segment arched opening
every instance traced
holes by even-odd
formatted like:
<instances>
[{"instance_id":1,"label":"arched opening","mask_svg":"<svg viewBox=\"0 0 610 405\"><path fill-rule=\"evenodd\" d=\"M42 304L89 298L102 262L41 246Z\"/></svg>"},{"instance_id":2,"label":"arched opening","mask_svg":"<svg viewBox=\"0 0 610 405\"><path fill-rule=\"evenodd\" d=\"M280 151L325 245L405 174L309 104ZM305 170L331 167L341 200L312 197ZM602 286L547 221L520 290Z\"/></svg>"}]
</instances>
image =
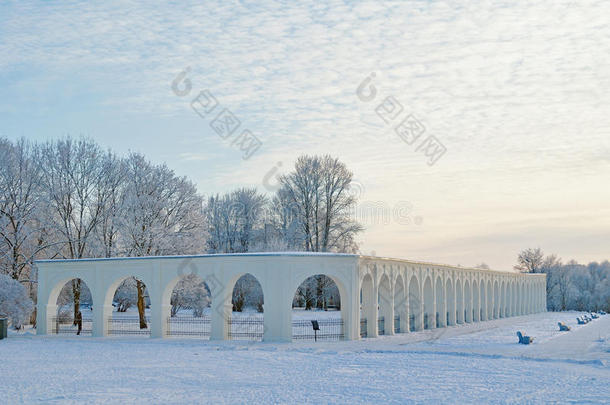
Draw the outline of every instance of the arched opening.
<instances>
[{"instance_id":1,"label":"arched opening","mask_svg":"<svg viewBox=\"0 0 610 405\"><path fill-rule=\"evenodd\" d=\"M459 278L456 282L456 321L459 325L464 323L464 302L462 284Z\"/></svg>"},{"instance_id":2,"label":"arched opening","mask_svg":"<svg viewBox=\"0 0 610 405\"><path fill-rule=\"evenodd\" d=\"M498 286L498 282L494 280L494 286L493 284L494 292L494 306L493 313L494 319L500 318L499 317L499 309L501 305L501 297Z\"/></svg>"},{"instance_id":3,"label":"arched opening","mask_svg":"<svg viewBox=\"0 0 610 405\"><path fill-rule=\"evenodd\" d=\"M375 315L377 311L377 301L375 296L374 298L374 287L372 278L370 274L366 274L362 281L360 295L360 299L361 305L360 309L361 317L361 337L374 336L377 327L374 323Z\"/></svg>"},{"instance_id":4,"label":"arched opening","mask_svg":"<svg viewBox=\"0 0 610 405\"><path fill-rule=\"evenodd\" d=\"M520 283L519 288L519 299L520 315L524 315L525 313L525 300L526 302L525 295L525 288L523 283Z\"/></svg>"},{"instance_id":5,"label":"arched opening","mask_svg":"<svg viewBox=\"0 0 610 405\"><path fill-rule=\"evenodd\" d=\"M502 305L500 315L502 318L506 317L508 312L507 303L507 289L506 284L503 280L501 284L502 298Z\"/></svg>"},{"instance_id":6,"label":"arched opening","mask_svg":"<svg viewBox=\"0 0 610 405\"><path fill-rule=\"evenodd\" d=\"M174 337L188 337L209 339L211 332L211 309L212 299L211 292L207 284L198 276L194 274L189 274L179 279L176 283L171 292L169 316L167 318L167 336Z\"/></svg>"},{"instance_id":7,"label":"arched opening","mask_svg":"<svg viewBox=\"0 0 610 405\"><path fill-rule=\"evenodd\" d=\"M132 276L126 277L117 282L118 286L114 290L111 303L113 308L108 321L108 335L133 336L149 336L151 331L150 318L150 296L144 281Z\"/></svg>"},{"instance_id":8,"label":"arched opening","mask_svg":"<svg viewBox=\"0 0 610 405\"><path fill-rule=\"evenodd\" d=\"M401 275L398 275L395 281L394 290L394 333L403 333L407 331L407 306L406 297L403 279Z\"/></svg>"},{"instance_id":9,"label":"arched opening","mask_svg":"<svg viewBox=\"0 0 610 405\"><path fill-rule=\"evenodd\" d=\"M251 273L246 273L237 279L234 284L231 298L232 312L227 321L228 323L227 327L229 340L247 340L260 341L263 339L264 325L264 298L262 286L258 280Z\"/></svg>"},{"instance_id":10,"label":"arched opening","mask_svg":"<svg viewBox=\"0 0 610 405\"><path fill-rule=\"evenodd\" d=\"M455 316L456 318L455 301L455 295L452 280L448 279L446 282L446 311L447 325L455 325L456 321Z\"/></svg>"},{"instance_id":11,"label":"arched opening","mask_svg":"<svg viewBox=\"0 0 610 405\"><path fill-rule=\"evenodd\" d=\"M468 280L465 280L464 285L464 321L468 323L472 322L472 297L471 295L470 284Z\"/></svg>"},{"instance_id":12,"label":"arched opening","mask_svg":"<svg viewBox=\"0 0 610 405\"><path fill-rule=\"evenodd\" d=\"M332 278L322 274L318 274L307 278L301 283L295 292L292 303L292 340L340 340L344 338L344 326L341 309L341 296L340 291L336 283ZM317 322L318 330L314 332L312 321Z\"/></svg>"},{"instance_id":13,"label":"arched opening","mask_svg":"<svg viewBox=\"0 0 610 405\"><path fill-rule=\"evenodd\" d=\"M478 284L476 280L473 280L472 285L473 301L472 318L473 322L478 322L480 319L480 312L479 291Z\"/></svg>"},{"instance_id":14,"label":"arched opening","mask_svg":"<svg viewBox=\"0 0 610 405\"><path fill-rule=\"evenodd\" d=\"M393 334L393 332L389 332L393 326L393 297L390 285L389 277L385 274L383 274L379 283L377 300L378 304L378 335Z\"/></svg>"},{"instance_id":15,"label":"arched opening","mask_svg":"<svg viewBox=\"0 0 610 405\"><path fill-rule=\"evenodd\" d=\"M486 298L485 283L482 279L479 284L479 288L480 294L479 292L480 310L480 315L479 317L481 321L483 321L487 320Z\"/></svg>"},{"instance_id":16,"label":"arched opening","mask_svg":"<svg viewBox=\"0 0 610 405\"><path fill-rule=\"evenodd\" d=\"M411 331L419 331L423 329L422 321L423 323L422 314L422 302L420 294L420 285L418 280L416 276L412 276L409 283L409 322Z\"/></svg>"},{"instance_id":17,"label":"arched opening","mask_svg":"<svg viewBox=\"0 0 610 405\"><path fill-rule=\"evenodd\" d=\"M93 327L92 300L91 291L85 282L80 278L77 278L60 283L50 297L49 303L57 307L56 313L48 321L49 325L48 329L49 333L56 334L91 335Z\"/></svg>"},{"instance_id":18,"label":"arched opening","mask_svg":"<svg viewBox=\"0 0 610 405\"><path fill-rule=\"evenodd\" d=\"M445 300L445 291L443 287L443 284L440 277L437 277L436 280L435 292L436 300L436 306L435 323L437 327L441 327L446 326L446 321Z\"/></svg>"},{"instance_id":19,"label":"arched opening","mask_svg":"<svg viewBox=\"0 0 610 405\"><path fill-rule=\"evenodd\" d=\"M514 316L518 315L517 307L517 303L516 286L514 280L511 284L512 301L511 303L512 308L511 312L512 311L511 315Z\"/></svg>"},{"instance_id":20,"label":"arched opening","mask_svg":"<svg viewBox=\"0 0 610 405\"><path fill-rule=\"evenodd\" d=\"M487 318L489 320L493 319L493 315L494 301L496 299L493 295L492 286L492 284L490 280L488 280L487 283Z\"/></svg>"},{"instance_id":21,"label":"arched opening","mask_svg":"<svg viewBox=\"0 0 610 405\"><path fill-rule=\"evenodd\" d=\"M435 315L434 306L435 302L434 297L434 293L430 276L428 276L424 283L423 296L424 294L424 329L428 329L435 328Z\"/></svg>"},{"instance_id":22,"label":"arched opening","mask_svg":"<svg viewBox=\"0 0 610 405\"><path fill-rule=\"evenodd\" d=\"M529 315L532 311L531 312L532 300L532 289L531 287L528 283L525 287L525 313Z\"/></svg>"}]
</instances>

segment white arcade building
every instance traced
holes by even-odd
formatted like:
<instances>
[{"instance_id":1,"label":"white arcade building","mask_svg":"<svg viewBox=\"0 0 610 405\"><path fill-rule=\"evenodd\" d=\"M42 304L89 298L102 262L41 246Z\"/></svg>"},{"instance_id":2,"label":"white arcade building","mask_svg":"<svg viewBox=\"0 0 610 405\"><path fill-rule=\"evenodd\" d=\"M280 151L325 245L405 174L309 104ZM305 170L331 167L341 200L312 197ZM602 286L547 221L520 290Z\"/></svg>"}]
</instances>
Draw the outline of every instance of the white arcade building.
<instances>
[{"instance_id":1,"label":"white arcade building","mask_svg":"<svg viewBox=\"0 0 610 405\"><path fill-rule=\"evenodd\" d=\"M319 253L246 253L242 254L213 254L209 255L37 261L38 281L37 334L50 334L53 327L51 319L57 316L57 300L63 286L70 280L81 279L91 291L92 336L108 336L108 319L113 315L113 295L120 283L132 276L142 281L148 290L150 302L150 337L166 337L172 290L181 279L188 274L196 274L207 284L212 298L210 320L210 338L216 340L229 339L228 320L231 316L233 287L239 278L248 273L258 279L264 295L264 325L262 339L266 341L292 341L292 307L295 291L304 280L314 275L326 275L335 282L340 294L340 313L342 321L342 338L349 340L359 339L363 335L375 338L379 333L379 319L396 320L396 327L385 328L385 334L394 334L395 330L408 332L546 311L546 274L525 274L459 267L397 259L345 254Z\"/></svg>"}]
</instances>

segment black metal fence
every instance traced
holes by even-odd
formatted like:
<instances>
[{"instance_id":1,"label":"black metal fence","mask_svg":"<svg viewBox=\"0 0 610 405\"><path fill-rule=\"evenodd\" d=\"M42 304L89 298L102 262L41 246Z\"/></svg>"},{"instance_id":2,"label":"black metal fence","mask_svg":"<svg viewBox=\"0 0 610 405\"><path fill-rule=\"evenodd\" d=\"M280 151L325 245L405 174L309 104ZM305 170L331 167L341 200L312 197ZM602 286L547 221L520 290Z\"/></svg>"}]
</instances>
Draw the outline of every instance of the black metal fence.
<instances>
[{"instance_id":1,"label":"black metal fence","mask_svg":"<svg viewBox=\"0 0 610 405\"><path fill-rule=\"evenodd\" d=\"M186 317L180 316L167 318L167 336L174 337L189 337L206 339L210 339L211 329L211 320L209 315L205 315L202 317L194 317L190 316Z\"/></svg>"},{"instance_id":2,"label":"black metal fence","mask_svg":"<svg viewBox=\"0 0 610 405\"><path fill-rule=\"evenodd\" d=\"M108 325L108 335L117 336L132 336L143 335L150 336L150 321L149 317L146 317L146 322L147 326L144 330L140 328L140 322L139 317L111 317L107 319Z\"/></svg>"},{"instance_id":3,"label":"black metal fence","mask_svg":"<svg viewBox=\"0 0 610 405\"><path fill-rule=\"evenodd\" d=\"M341 340L344 338L343 319L325 319L317 321L320 329L317 333L317 340ZM315 333L313 329L311 320L294 320L292 323L292 336L293 340L314 340L316 337Z\"/></svg>"},{"instance_id":4,"label":"black metal fence","mask_svg":"<svg viewBox=\"0 0 610 405\"><path fill-rule=\"evenodd\" d=\"M243 340L262 341L264 330L264 322L262 317L230 317L228 320L228 336L230 340Z\"/></svg>"},{"instance_id":5,"label":"black metal fence","mask_svg":"<svg viewBox=\"0 0 610 405\"><path fill-rule=\"evenodd\" d=\"M379 319L378 317L378 334L380 335L384 335L385 333L385 321L384 317L380 317Z\"/></svg>"},{"instance_id":6,"label":"black metal fence","mask_svg":"<svg viewBox=\"0 0 610 405\"><path fill-rule=\"evenodd\" d=\"M360 335L362 338L366 338L368 336L367 327L367 319L361 319L360 322Z\"/></svg>"},{"instance_id":7,"label":"black metal fence","mask_svg":"<svg viewBox=\"0 0 610 405\"><path fill-rule=\"evenodd\" d=\"M400 325L400 316L395 316L394 319L394 333L399 333L401 332Z\"/></svg>"},{"instance_id":8,"label":"black metal fence","mask_svg":"<svg viewBox=\"0 0 610 405\"><path fill-rule=\"evenodd\" d=\"M73 319L64 317L52 317L50 321L51 330L51 334L71 334L76 335L78 331L78 326L73 324ZM82 329L80 335L90 336L92 333L92 319L88 318L84 318L82 321Z\"/></svg>"}]
</instances>

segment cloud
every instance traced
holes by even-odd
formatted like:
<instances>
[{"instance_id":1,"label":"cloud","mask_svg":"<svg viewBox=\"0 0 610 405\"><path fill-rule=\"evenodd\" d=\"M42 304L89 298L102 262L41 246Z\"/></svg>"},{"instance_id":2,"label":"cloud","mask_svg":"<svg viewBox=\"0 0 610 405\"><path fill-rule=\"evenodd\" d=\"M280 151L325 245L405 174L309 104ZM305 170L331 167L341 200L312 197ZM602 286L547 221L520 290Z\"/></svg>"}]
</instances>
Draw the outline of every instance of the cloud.
<instances>
[{"instance_id":1,"label":"cloud","mask_svg":"<svg viewBox=\"0 0 610 405\"><path fill-rule=\"evenodd\" d=\"M300 153L330 153L341 157L354 171L372 200L392 201L409 200L426 212L426 236L411 242L422 249L436 240L453 214L463 215L468 223L486 223L500 216L515 217L515 213L552 206L566 197L572 202L566 210L576 216L610 199L610 191L600 183L610 177L608 158L610 122L606 109L610 101L610 27L606 21L610 5L603 1L542 1L531 3L460 2L444 1L290 3L235 1L184 2L146 7L138 2L69 3L27 2L0 4L0 85L10 95L0 100L0 114L9 119L24 107L35 113L55 104L47 89L64 88L73 80L72 93L89 101L109 116L146 115L167 122L188 120L189 130L171 135L171 142L187 143L196 131L203 134L200 141L175 155L175 164L210 163L206 170L192 174L206 193L241 183L259 185L266 172L279 161L288 166ZM192 95L205 87L263 141L263 148L248 162L209 131L209 123L194 117L189 104ZM404 114L412 113L425 124L427 134L436 136L447 148L447 154L432 168L415 145L406 145L375 113L376 106L387 96L393 96L404 106ZM170 82L188 65L194 93L183 99L172 94ZM367 104L356 97L356 87L373 71L378 97ZM390 244L381 234L370 243L379 254ZM478 227L460 228L476 237ZM71 96L63 94L67 113ZM399 238L401 228L396 226L391 233ZM400 254L400 249L394 248L386 254ZM566 195L567 186L578 192ZM485 203L485 210L471 209Z\"/></svg>"}]
</instances>

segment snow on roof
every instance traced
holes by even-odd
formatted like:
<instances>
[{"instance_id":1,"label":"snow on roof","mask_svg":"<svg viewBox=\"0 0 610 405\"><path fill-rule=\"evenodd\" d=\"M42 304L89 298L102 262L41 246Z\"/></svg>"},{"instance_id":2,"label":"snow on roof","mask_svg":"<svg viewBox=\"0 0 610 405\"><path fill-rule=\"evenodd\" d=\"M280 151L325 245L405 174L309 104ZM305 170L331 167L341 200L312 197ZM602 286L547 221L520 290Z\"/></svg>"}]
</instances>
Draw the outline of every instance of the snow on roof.
<instances>
[{"instance_id":1,"label":"snow on roof","mask_svg":"<svg viewBox=\"0 0 610 405\"><path fill-rule=\"evenodd\" d=\"M463 270L471 270L483 272L499 272L513 274L522 274L511 271L506 271L490 269L484 269L445 264L405 259L365 255L327 252L311 252L294 251L290 252L260 252L238 253L201 254L195 255L174 255L156 256L124 257L97 258L36 260L35 263L51 263L74 262L99 261L115 261L130 260L159 259L183 259L213 257L229 257L244 256L249 257L264 256L271 257L284 256L289 257L312 256L343 257L349 257L358 258L366 260L382 260L400 262L418 265L453 268Z\"/></svg>"}]
</instances>

